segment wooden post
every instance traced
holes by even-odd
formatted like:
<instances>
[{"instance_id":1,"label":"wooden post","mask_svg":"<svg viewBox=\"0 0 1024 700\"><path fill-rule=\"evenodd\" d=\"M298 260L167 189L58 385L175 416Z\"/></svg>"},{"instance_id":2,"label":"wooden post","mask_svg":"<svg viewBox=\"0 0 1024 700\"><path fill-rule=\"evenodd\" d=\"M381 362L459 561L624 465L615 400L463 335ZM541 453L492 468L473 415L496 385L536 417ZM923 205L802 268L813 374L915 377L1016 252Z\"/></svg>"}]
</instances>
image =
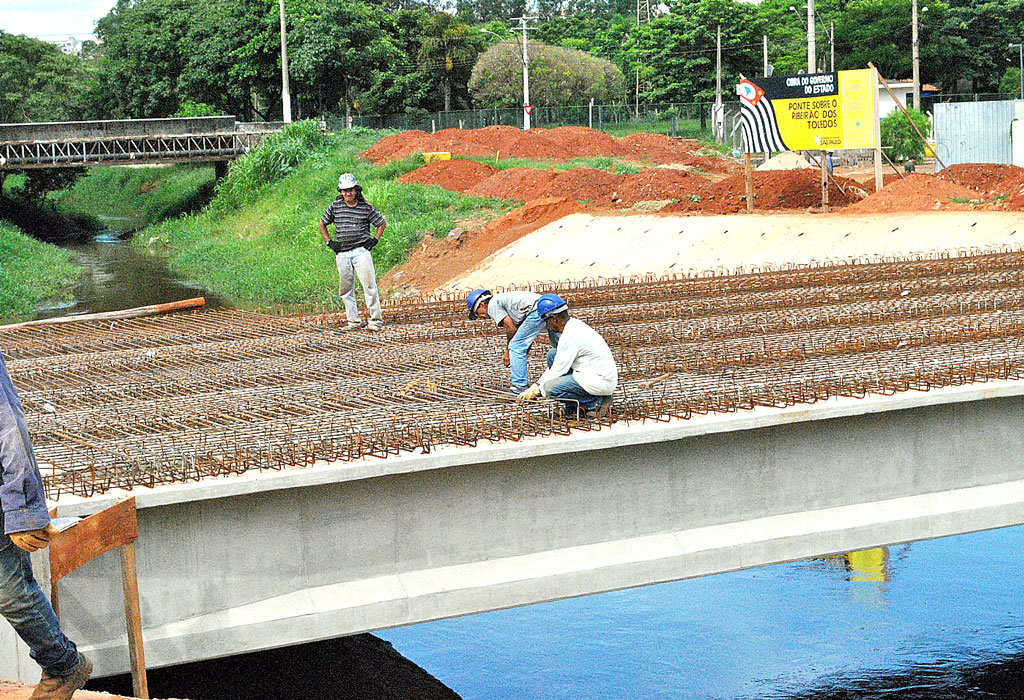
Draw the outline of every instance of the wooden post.
<instances>
[{"instance_id":1,"label":"wooden post","mask_svg":"<svg viewBox=\"0 0 1024 700\"><path fill-rule=\"evenodd\" d=\"M827 156L827 152L823 150L820 153L820 169L822 209L826 213L829 209L828 176L826 161Z\"/></svg>"},{"instance_id":2,"label":"wooden post","mask_svg":"<svg viewBox=\"0 0 1024 700\"><path fill-rule=\"evenodd\" d=\"M872 95L874 122L873 126L875 146L874 153L874 175L876 192L881 190L883 186L882 169L882 155L880 135L880 121L878 92L877 88L880 81L880 76L877 70L873 65L869 63L874 79L872 83L873 94Z\"/></svg>"},{"instance_id":3,"label":"wooden post","mask_svg":"<svg viewBox=\"0 0 1024 700\"><path fill-rule=\"evenodd\" d=\"M61 532L51 540L49 550L51 589L51 598L59 619L59 603L58 584L60 579L101 554L116 548L120 548L121 570L129 650L133 681L133 691L138 698L149 698L143 649L143 640L134 543L138 536L136 505L134 496L122 500L112 506L84 519L69 529Z\"/></svg>"},{"instance_id":4,"label":"wooden post","mask_svg":"<svg viewBox=\"0 0 1024 700\"><path fill-rule=\"evenodd\" d=\"M754 208L753 205L753 192L751 166L751 160L749 152L744 152L744 168L746 195L746 207L748 212L752 212Z\"/></svg>"}]
</instances>

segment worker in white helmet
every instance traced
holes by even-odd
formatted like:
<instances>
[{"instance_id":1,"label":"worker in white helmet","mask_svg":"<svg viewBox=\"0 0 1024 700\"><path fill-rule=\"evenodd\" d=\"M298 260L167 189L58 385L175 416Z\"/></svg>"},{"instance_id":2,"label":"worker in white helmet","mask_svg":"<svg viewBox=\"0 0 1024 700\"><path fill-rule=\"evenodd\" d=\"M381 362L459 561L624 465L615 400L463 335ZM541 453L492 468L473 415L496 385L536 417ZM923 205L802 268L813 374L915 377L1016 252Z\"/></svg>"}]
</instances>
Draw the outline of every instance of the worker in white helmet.
<instances>
[{"instance_id":1,"label":"worker in white helmet","mask_svg":"<svg viewBox=\"0 0 1024 700\"><path fill-rule=\"evenodd\" d=\"M557 347L549 351L547 361L549 369L543 373L537 382L519 395L520 400L531 400L541 396L563 403L572 415L584 410L588 418L595 419L603 417L611 410L612 394L618 383L617 368L610 349L600 334L581 320L569 317L567 303L557 294L549 293L541 296L537 303L537 313L545 322L549 331L560 334Z\"/></svg>"},{"instance_id":2,"label":"worker in white helmet","mask_svg":"<svg viewBox=\"0 0 1024 700\"><path fill-rule=\"evenodd\" d=\"M336 254L336 265L339 272L339 290L345 309L348 322L344 330L355 330L362 327L355 292L355 281L357 276L362 287L369 316L366 328L371 331L381 331L383 319L373 260L370 252L379 241L386 227L386 218L366 201L355 176L351 173L344 173L339 177L338 190L340 194L327 209L318 224L323 241ZM327 226L333 223L335 231L334 237L329 234ZM370 233L371 226L375 228L375 236Z\"/></svg>"}]
</instances>

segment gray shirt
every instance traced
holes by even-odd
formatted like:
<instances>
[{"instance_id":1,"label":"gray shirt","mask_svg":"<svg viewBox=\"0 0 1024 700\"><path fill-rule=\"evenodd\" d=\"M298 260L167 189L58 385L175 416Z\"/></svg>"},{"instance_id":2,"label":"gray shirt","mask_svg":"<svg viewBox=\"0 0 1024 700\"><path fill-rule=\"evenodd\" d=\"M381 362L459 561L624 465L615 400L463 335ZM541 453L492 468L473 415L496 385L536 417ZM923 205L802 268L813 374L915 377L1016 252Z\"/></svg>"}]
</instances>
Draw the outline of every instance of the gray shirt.
<instances>
[{"instance_id":1,"label":"gray shirt","mask_svg":"<svg viewBox=\"0 0 1024 700\"><path fill-rule=\"evenodd\" d=\"M340 243L343 251L351 250L360 247L371 238L370 227L379 227L385 223L385 217L370 204L362 202L350 207L344 203L343 199L340 195L329 206L320 220L326 226L334 223L336 234L336 238Z\"/></svg>"},{"instance_id":2,"label":"gray shirt","mask_svg":"<svg viewBox=\"0 0 1024 700\"><path fill-rule=\"evenodd\" d=\"M494 295L488 302L488 315L496 324L501 326L505 317L510 317L516 327L520 326L527 315L534 310L540 295L534 292L522 291L510 291Z\"/></svg>"}]
</instances>

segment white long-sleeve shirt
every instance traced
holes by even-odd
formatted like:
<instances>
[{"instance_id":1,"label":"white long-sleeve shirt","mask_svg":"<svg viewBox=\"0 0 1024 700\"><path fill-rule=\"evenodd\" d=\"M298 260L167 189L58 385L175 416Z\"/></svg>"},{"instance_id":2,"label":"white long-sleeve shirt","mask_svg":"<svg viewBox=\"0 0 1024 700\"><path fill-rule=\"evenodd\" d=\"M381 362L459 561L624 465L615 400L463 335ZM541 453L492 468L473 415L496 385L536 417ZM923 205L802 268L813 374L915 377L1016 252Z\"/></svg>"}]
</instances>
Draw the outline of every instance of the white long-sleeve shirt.
<instances>
[{"instance_id":1,"label":"white long-sleeve shirt","mask_svg":"<svg viewBox=\"0 0 1024 700\"><path fill-rule=\"evenodd\" d=\"M612 394L618 383L617 368L609 347L602 337L593 329L581 320L570 318L566 324L559 339L556 353L552 366L539 377L538 383L544 396L548 396L547 384L572 370L572 375L584 390L595 396L606 396Z\"/></svg>"}]
</instances>

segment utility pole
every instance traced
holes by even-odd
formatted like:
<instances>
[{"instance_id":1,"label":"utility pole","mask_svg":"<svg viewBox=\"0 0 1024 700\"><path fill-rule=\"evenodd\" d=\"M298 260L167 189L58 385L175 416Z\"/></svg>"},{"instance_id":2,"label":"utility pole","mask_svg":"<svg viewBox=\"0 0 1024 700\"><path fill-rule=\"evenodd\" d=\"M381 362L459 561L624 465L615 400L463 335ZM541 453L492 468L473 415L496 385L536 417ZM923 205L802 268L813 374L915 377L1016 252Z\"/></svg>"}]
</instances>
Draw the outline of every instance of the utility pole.
<instances>
[{"instance_id":1,"label":"utility pole","mask_svg":"<svg viewBox=\"0 0 1024 700\"><path fill-rule=\"evenodd\" d=\"M912 56L913 74L912 78L913 82L913 108L920 111L920 91L919 50L918 11L917 0L912 0Z\"/></svg>"},{"instance_id":2,"label":"utility pole","mask_svg":"<svg viewBox=\"0 0 1024 700\"><path fill-rule=\"evenodd\" d=\"M537 18L524 16L517 18L513 18L513 21L517 20L521 23L522 37L523 88L523 103L524 117L523 126L524 130L529 130L531 127L531 114L532 108L530 104L529 81L529 60L527 40L527 22Z\"/></svg>"},{"instance_id":3,"label":"utility pole","mask_svg":"<svg viewBox=\"0 0 1024 700\"><path fill-rule=\"evenodd\" d=\"M768 38L766 34L763 37L763 74L761 75L768 76L768 68L769 64L768 59Z\"/></svg>"},{"instance_id":4,"label":"utility pole","mask_svg":"<svg viewBox=\"0 0 1024 700\"><path fill-rule=\"evenodd\" d=\"M830 30L829 34L830 44L830 72L835 72L835 53L834 30L834 20L830 20Z\"/></svg>"},{"instance_id":5,"label":"utility pole","mask_svg":"<svg viewBox=\"0 0 1024 700\"><path fill-rule=\"evenodd\" d=\"M714 132L717 140L722 140L724 132L724 117L722 101L721 84L722 65L721 64L721 25L717 26L716 71L716 94L714 110Z\"/></svg>"},{"instance_id":6,"label":"utility pole","mask_svg":"<svg viewBox=\"0 0 1024 700\"><path fill-rule=\"evenodd\" d=\"M1018 48L1019 54L1020 91L1020 99L1024 100L1024 43L1010 43L1008 48Z\"/></svg>"},{"instance_id":7,"label":"utility pole","mask_svg":"<svg viewBox=\"0 0 1024 700\"><path fill-rule=\"evenodd\" d=\"M292 121L290 100L287 52L285 15L284 0L279 0L280 20L281 50L282 72L282 87L283 121L288 124Z\"/></svg>"},{"instance_id":8,"label":"utility pole","mask_svg":"<svg viewBox=\"0 0 1024 700\"><path fill-rule=\"evenodd\" d=\"M808 73L813 73L817 72L816 61L816 36L815 17L814 0L808 0L807 7L807 37Z\"/></svg>"}]
</instances>

